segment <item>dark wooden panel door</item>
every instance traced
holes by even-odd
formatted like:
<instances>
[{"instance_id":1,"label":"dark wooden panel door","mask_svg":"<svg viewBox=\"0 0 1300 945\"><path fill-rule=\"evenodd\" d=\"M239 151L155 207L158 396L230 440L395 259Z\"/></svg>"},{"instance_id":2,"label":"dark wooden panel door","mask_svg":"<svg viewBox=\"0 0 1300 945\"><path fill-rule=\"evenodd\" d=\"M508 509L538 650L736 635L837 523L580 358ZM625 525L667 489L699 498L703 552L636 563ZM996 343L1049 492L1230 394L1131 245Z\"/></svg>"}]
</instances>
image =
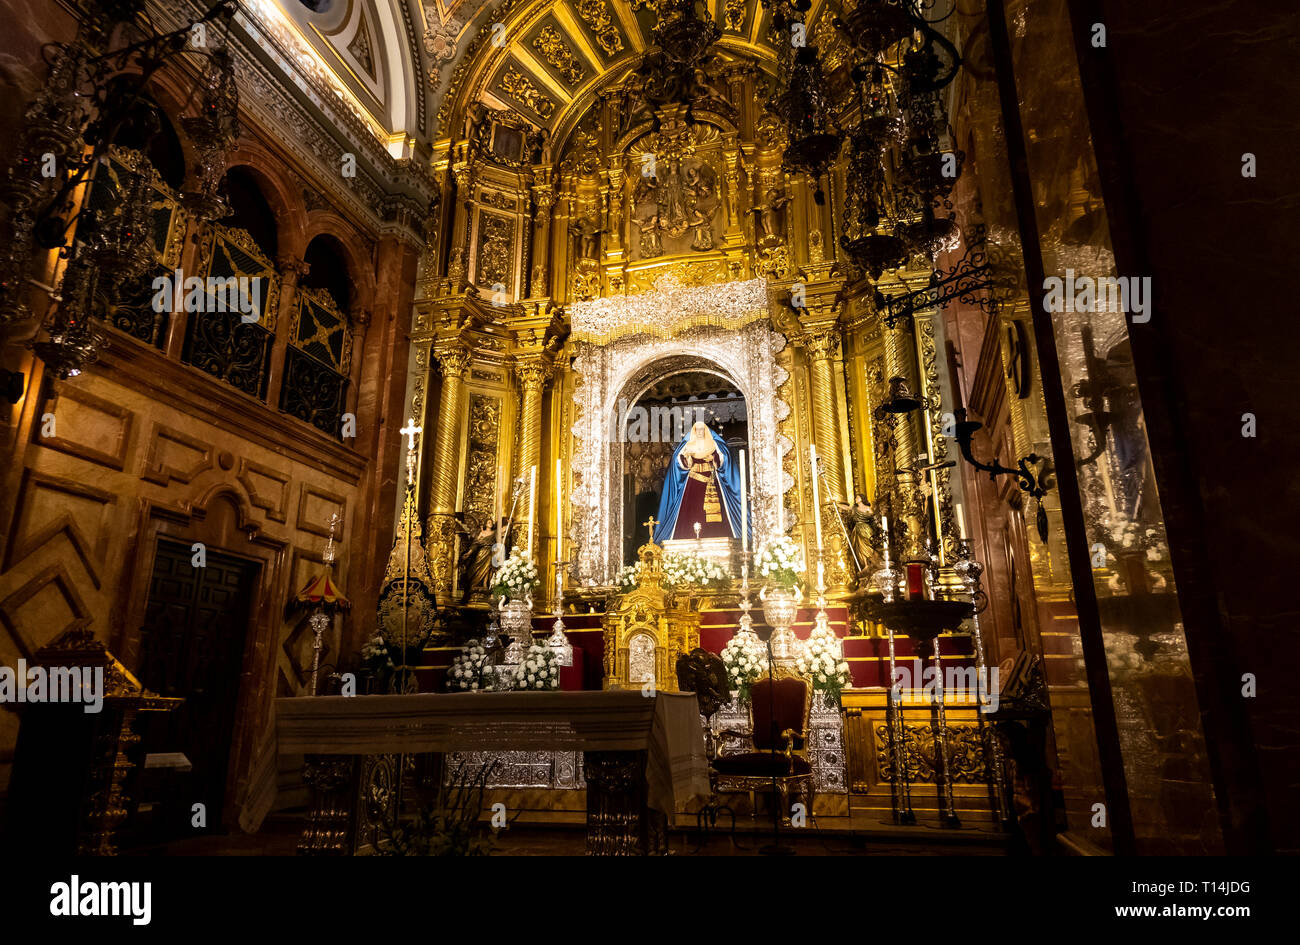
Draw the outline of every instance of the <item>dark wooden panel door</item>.
<instances>
[{"instance_id":1,"label":"dark wooden panel door","mask_svg":"<svg viewBox=\"0 0 1300 945\"><path fill-rule=\"evenodd\" d=\"M219 829L240 684L242 661L255 584L261 565L207 549L205 567L193 567L191 546L159 540L141 644L140 679L143 685L163 695L181 697L186 701L174 711L151 721L149 750L155 752L184 752L194 767L189 782L195 797L185 806L200 802L206 805L208 830Z\"/></svg>"}]
</instances>

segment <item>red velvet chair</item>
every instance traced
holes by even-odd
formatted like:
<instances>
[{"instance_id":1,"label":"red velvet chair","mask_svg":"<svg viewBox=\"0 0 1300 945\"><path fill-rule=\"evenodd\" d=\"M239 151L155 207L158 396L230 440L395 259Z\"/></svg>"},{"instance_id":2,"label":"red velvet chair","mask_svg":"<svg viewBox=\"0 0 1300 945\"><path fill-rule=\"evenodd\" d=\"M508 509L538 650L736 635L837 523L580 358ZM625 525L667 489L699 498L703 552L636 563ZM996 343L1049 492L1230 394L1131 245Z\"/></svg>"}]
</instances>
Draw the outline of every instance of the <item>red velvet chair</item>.
<instances>
[{"instance_id":1,"label":"red velvet chair","mask_svg":"<svg viewBox=\"0 0 1300 945\"><path fill-rule=\"evenodd\" d=\"M774 778L778 801L786 819L790 817L790 794L799 793L811 815L814 796L813 776L806 749L811 703L811 688L808 682L791 671L778 668L772 682L763 676L751 686L750 709L751 734L724 731L725 735L747 737L751 743L748 750L720 755L712 761L711 776L713 790L718 793L743 792L752 795L772 791Z\"/></svg>"}]
</instances>

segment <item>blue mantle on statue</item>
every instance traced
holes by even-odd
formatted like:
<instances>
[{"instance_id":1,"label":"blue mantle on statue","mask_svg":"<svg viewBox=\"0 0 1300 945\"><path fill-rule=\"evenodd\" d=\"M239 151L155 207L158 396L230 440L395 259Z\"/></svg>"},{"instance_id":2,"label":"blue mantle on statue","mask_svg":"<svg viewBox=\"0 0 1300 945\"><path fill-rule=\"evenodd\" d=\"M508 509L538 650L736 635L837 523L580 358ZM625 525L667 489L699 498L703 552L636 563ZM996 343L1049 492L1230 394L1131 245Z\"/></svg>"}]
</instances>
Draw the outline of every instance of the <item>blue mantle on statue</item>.
<instances>
[{"instance_id":1,"label":"blue mantle on statue","mask_svg":"<svg viewBox=\"0 0 1300 945\"><path fill-rule=\"evenodd\" d=\"M658 513L658 523L653 534L654 540L659 543L673 538L686 491L689 473L681 464L680 455L690 439L689 435L684 437L673 452L666 475ZM718 465L714 475L726 512L726 526L732 538L739 538L739 526L741 511L738 464L733 462L727 445L714 431L708 430L717 451Z\"/></svg>"}]
</instances>

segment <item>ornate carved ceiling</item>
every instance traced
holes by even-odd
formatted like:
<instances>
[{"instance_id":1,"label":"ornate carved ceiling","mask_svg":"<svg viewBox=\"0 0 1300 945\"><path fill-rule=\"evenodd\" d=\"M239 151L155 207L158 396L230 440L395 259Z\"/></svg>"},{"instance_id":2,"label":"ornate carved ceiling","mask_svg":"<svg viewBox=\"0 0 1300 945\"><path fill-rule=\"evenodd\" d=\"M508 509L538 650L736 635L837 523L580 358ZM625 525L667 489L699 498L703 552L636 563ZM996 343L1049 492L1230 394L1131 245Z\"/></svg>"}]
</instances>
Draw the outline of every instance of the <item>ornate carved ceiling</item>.
<instances>
[{"instance_id":1,"label":"ornate carved ceiling","mask_svg":"<svg viewBox=\"0 0 1300 945\"><path fill-rule=\"evenodd\" d=\"M498 3L464 0L448 14L459 22L471 22L475 29L461 31L455 50L441 69L446 88L440 90L436 137L459 135L464 116L474 102L517 113L561 138L572 125L575 111L582 111L596 91L623 78L651 44L659 0L504 0ZM723 33L716 49L726 58L747 57L766 64L775 60L768 42L769 16L757 0L707 0L708 11ZM813 21L829 0L813 0L809 23Z\"/></svg>"},{"instance_id":2,"label":"ornate carved ceiling","mask_svg":"<svg viewBox=\"0 0 1300 945\"><path fill-rule=\"evenodd\" d=\"M513 111L533 124L553 132L569 127L572 115L597 90L621 79L651 44L659 0L245 0L255 14L272 14L297 33L296 71L323 75L353 112L370 125L395 156L461 132L464 115L475 102ZM747 57L766 64L773 59L768 41L769 17L758 0L706 0L708 10L723 33L716 49L726 58ZM808 22L815 24L832 0L813 0Z\"/></svg>"},{"instance_id":3,"label":"ornate carved ceiling","mask_svg":"<svg viewBox=\"0 0 1300 945\"><path fill-rule=\"evenodd\" d=\"M389 143L396 157L414 142L428 142L432 131L432 93L427 79L430 54L424 50L425 12L419 0L244 0L255 15L277 14L290 26L310 62L298 56L297 69L326 73L337 93Z\"/></svg>"}]
</instances>

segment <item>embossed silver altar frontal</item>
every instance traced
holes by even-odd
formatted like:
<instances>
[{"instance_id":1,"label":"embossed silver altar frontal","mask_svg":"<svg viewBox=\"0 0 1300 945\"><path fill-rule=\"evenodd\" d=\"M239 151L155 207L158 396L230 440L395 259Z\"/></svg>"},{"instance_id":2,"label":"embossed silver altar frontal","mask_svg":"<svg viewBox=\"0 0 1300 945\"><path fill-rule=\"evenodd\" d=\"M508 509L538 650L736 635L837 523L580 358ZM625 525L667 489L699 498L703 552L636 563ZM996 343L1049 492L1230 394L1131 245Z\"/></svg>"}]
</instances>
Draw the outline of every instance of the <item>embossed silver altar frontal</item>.
<instances>
[{"instance_id":1,"label":"embossed silver altar frontal","mask_svg":"<svg viewBox=\"0 0 1300 945\"><path fill-rule=\"evenodd\" d=\"M786 345L785 337L772 330L766 315L732 330L718 325L739 309L736 298L759 304L766 314L766 283L759 280L601 300L601 334L607 338L616 325L618 305L632 306L625 326L638 324L650 305L657 306L660 323L654 337L644 333L623 334L607 343L576 342L573 370L581 377L575 393L576 406L573 495L570 531L577 581L588 586L610 584L622 563L624 444L610 422L620 402L635 403L646 390L665 377L687 371L706 371L728 380L745 396L753 477L750 490L756 543L776 531L778 497L794 484L782 469L782 460L793 444L776 431L791 409L777 394L789 373L776 363L776 356ZM594 318L593 303L578 303L571 313L577 335L579 305L589 307L587 317ZM683 326L669 337L660 337L665 325ZM675 310L667 308L669 297Z\"/></svg>"}]
</instances>

